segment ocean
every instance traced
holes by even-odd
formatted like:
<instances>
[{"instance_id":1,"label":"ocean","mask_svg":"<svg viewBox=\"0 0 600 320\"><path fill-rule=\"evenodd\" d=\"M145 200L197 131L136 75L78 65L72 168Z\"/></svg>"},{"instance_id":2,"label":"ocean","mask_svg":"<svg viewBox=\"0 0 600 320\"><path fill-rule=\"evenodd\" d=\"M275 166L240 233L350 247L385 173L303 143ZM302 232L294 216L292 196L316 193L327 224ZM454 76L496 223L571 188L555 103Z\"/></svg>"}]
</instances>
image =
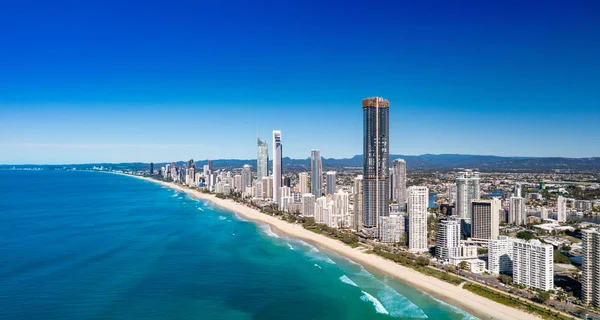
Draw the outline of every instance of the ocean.
<instances>
[{"instance_id":1,"label":"ocean","mask_svg":"<svg viewBox=\"0 0 600 320\"><path fill-rule=\"evenodd\" d=\"M278 235L267 226L247 221L208 202L192 199L187 195L147 181L108 173L73 171L0 171L0 319L232 319L475 319L468 313L440 301L401 282L365 268L333 253L319 249L305 242Z\"/></svg>"}]
</instances>

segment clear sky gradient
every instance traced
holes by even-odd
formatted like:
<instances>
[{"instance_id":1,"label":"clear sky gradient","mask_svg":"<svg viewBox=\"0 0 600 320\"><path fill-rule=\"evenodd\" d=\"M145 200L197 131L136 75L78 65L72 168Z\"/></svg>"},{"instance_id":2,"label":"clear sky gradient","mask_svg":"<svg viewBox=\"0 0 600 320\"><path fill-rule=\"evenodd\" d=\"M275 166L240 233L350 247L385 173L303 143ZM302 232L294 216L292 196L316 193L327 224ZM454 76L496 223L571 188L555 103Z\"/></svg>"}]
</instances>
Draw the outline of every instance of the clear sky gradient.
<instances>
[{"instance_id":1,"label":"clear sky gradient","mask_svg":"<svg viewBox=\"0 0 600 320\"><path fill-rule=\"evenodd\" d=\"M256 133L270 141L272 129L282 130L284 157L307 158L313 148L321 149L323 157L349 157L362 152L362 98L378 95L390 100L391 154L447 153L579 157L600 156L600 1L366 1L361 4L345 1L8 1L0 3L0 163L62 163L155 161L216 158L256 158Z\"/></svg>"}]
</instances>

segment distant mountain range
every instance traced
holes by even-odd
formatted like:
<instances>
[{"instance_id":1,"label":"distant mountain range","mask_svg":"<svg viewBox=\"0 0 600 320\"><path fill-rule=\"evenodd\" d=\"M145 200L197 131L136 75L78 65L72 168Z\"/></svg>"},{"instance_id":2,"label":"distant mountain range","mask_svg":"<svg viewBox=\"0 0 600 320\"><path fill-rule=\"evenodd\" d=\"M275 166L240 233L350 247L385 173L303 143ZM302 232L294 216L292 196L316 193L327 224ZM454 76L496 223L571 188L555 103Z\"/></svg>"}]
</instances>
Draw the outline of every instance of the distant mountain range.
<instances>
[{"instance_id":1,"label":"distant mountain range","mask_svg":"<svg viewBox=\"0 0 600 320\"><path fill-rule=\"evenodd\" d=\"M408 170L441 170L474 169L482 171L504 171L543 172L559 170L563 172L600 172L600 157L586 158L534 157L509 157L478 155L441 154L437 155L431 154L426 154L417 156L399 155L390 155L390 164L395 159L401 158L406 161ZM60 165L0 165L0 169L12 168L43 167L47 169L75 168L84 169L101 166L116 169L149 169L149 163L96 163L94 164ZM363 155L357 155L351 158L344 158L340 159L326 158L322 160L324 168L330 169L354 167L359 168L363 165ZM243 160L237 159L219 159L211 161L214 168L238 168L246 164L256 165L256 159ZM283 167L293 169L310 169L310 158L302 159L293 159L285 157L283 161ZM196 161L199 166L206 164L206 160ZM155 163L156 170L166 163ZM188 161L177 161L180 166Z\"/></svg>"}]
</instances>

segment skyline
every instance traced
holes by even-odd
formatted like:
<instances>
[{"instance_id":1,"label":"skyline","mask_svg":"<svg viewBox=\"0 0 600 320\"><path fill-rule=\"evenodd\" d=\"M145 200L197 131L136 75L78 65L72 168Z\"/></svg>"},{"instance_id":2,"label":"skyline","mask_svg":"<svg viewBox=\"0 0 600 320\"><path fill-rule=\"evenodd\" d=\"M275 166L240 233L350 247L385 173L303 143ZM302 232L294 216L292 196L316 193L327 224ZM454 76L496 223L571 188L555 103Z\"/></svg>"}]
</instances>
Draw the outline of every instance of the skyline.
<instances>
[{"instance_id":1,"label":"skyline","mask_svg":"<svg viewBox=\"0 0 600 320\"><path fill-rule=\"evenodd\" d=\"M145 3L142 11L139 2L73 3L11 2L0 13L0 34L6 41L0 56L0 164L66 164L112 162L166 162L189 159L255 159L255 132L269 142L272 130L281 129L285 146L283 157L307 159L312 149L319 149L324 158L348 158L362 153L362 113L359 109L361 99L378 95L390 101L390 154L461 154L579 158L600 156L596 148L600 115L599 101L600 45L594 39L600 31L597 14L600 3L581 1L567 5L550 1L542 7L533 2L437 4L379 3L375 5L344 4L343 15L337 2L292 4L266 3L259 7L250 4L188 3ZM362 17L378 16L373 22Z\"/></svg>"}]
</instances>

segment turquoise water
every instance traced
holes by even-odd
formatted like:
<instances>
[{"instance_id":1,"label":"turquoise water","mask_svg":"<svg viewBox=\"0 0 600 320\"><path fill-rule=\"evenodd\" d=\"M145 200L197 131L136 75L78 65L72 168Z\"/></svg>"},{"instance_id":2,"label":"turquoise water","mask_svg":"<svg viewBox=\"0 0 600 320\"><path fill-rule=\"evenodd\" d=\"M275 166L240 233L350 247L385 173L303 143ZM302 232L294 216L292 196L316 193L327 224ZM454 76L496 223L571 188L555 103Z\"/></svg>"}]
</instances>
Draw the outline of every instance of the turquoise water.
<instances>
[{"instance_id":1,"label":"turquoise water","mask_svg":"<svg viewBox=\"0 0 600 320\"><path fill-rule=\"evenodd\" d=\"M443 303L398 281L368 271L359 265L300 241L277 235L266 226L246 221L209 203L190 198L186 195L153 183L129 177L95 172L53 171L0 171L0 319L394 319L417 318L442 319L471 319L467 313Z\"/></svg>"}]
</instances>

